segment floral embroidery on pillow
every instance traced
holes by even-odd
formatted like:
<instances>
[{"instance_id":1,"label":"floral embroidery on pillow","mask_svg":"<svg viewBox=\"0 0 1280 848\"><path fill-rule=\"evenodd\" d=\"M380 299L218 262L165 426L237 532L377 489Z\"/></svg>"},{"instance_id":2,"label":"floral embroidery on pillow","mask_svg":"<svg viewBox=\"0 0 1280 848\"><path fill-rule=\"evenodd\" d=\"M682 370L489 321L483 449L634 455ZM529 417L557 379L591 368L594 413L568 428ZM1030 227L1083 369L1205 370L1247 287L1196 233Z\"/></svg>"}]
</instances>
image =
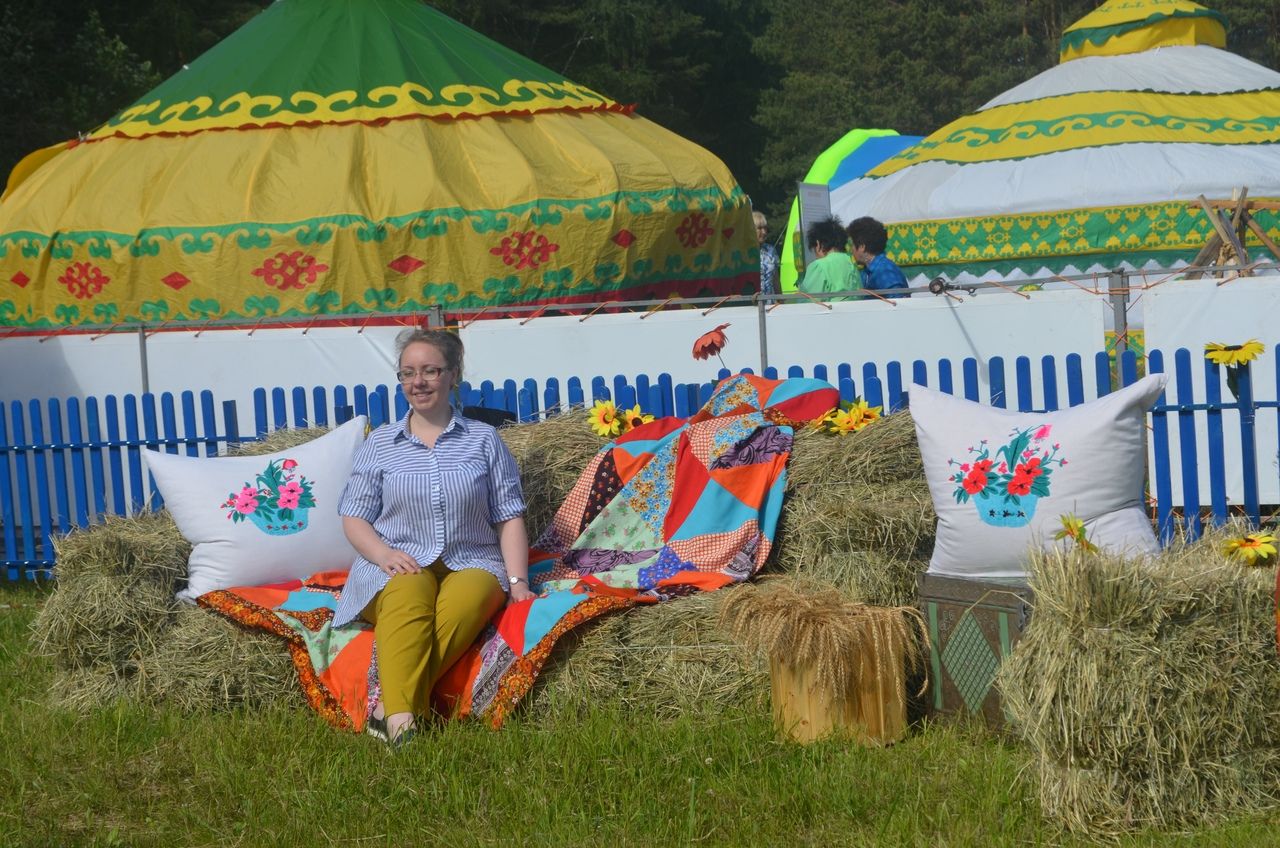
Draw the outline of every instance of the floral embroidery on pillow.
<instances>
[{"instance_id":1,"label":"floral embroidery on pillow","mask_svg":"<svg viewBox=\"0 0 1280 848\"><path fill-rule=\"evenodd\" d=\"M248 520L266 534L278 536L289 535L300 532L308 526L308 511L316 505L312 482L296 470L299 463L292 459L272 460L265 470L255 478L255 486L245 482L239 491L231 491L221 506L229 511L226 517L236 523Z\"/></svg>"},{"instance_id":2,"label":"floral embroidery on pillow","mask_svg":"<svg viewBox=\"0 0 1280 848\"><path fill-rule=\"evenodd\" d=\"M1053 425L1045 424L1020 430L1016 428L1010 432L1009 442L992 451L986 439L967 449L970 458L964 462L948 459L948 465L957 470L948 478L958 484L953 494L958 504L973 501L981 520L990 525L1000 527L1023 527L1031 521L1040 498L1049 496L1054 466L1061 468L1069 464L1065 458L1059 456L1060 443L1045 447Z\"/></svg>"}]
</instances>

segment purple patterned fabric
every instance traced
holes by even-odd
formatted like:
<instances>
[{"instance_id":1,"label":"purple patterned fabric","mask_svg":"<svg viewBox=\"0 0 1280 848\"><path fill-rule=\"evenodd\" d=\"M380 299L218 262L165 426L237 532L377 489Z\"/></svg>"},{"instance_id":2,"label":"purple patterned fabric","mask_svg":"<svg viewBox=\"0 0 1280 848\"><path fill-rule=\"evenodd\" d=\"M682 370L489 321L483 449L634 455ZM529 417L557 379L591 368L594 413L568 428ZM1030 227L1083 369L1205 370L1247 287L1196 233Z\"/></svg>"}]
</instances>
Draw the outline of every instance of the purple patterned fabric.
<instances>
[{"instance_id":1,"label":"purple patterned fabric","mask_svg":"<svg viewBox=\"0 0 1280 848\"><path fill-rule=\"evenodd\" d=\"M714 470L762 463L773 457L787 454L791 450L793 439L791 434L778 427L762 427L745 439L727 450L716 459L709 468Z\"/></svg>"},{"instance_id":2,"label":"purple patterned fabric","mask_svg":"<svg viewBox=\"0 0 1280 848\"><path fill-rule=\"evenodd\" d=\"M618 566L637 563L650 558L659 552L655 549L633 551L585 548L568 551L562 558L564 564L575 569L583 575L611 569Z\"/></svg>"}]
</instances>

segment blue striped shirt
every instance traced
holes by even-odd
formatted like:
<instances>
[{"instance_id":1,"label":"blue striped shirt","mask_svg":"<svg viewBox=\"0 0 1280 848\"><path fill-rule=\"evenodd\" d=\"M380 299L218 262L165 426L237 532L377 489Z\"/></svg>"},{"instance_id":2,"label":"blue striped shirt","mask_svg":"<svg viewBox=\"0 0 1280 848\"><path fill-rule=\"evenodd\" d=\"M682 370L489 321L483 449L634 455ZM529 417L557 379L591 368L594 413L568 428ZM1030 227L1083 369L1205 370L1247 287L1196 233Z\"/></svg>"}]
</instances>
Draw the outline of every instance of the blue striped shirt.
<instances>
[{"instance_id":1,"label":"blue striped shirt","mask_svg":"<svg viewBox=\"0 0 1280 848\"><path fill-rule=\"evenodd\" d=\"M451 570L481 568L494 574L505 592L509 586L494 524L523 515L525 505L516 461L492 426L463 417L456 411L432 449L409 431L409 413L398 422L386 424L373 431L355 457L352 473L339 503L339 514L368 520L386 544L410 554L424 569L440 557ZM354 620L390 579L378 566L358 555L338 604L333 624L336 628Z\"/></svg>"}]
</instances>

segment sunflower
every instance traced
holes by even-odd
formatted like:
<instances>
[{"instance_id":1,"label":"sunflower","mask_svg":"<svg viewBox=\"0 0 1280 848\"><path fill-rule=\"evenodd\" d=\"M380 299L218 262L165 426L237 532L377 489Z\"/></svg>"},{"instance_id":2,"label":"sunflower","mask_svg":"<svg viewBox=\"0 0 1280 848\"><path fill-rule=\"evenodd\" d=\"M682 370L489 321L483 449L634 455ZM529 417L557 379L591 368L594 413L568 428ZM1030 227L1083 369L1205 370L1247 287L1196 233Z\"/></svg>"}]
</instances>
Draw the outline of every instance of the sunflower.
<instances>
[{"instance_id":1,"label":"sunflower","mask_svg":"<svg viewBox=\"0 0 1280 848\"><path fill-rule=\"evenodd\" d=\"M604 437L611 437L619 435L622 426L622 422L615 405L611 400L598 400L588 413L588 421L593 431L598 435Z\"/></svg>"},{"instance_id":2,"label":"sunflower","mask_svg":"<svg viewBox=\"0 0 1280 848\"><path fill-rule=\"evenodd\" d=\"M1265 351L1265 346L1254 338L1242 344L1226 345L1219 343L1206 343L1205 348L1205 357L1219 366L1237 366L1246 364L1254 360Z\"/></svg>"},{"instance_id":3,"label":"sunflower","mask_svg":"<svg viewBox=\"0 0 1280 848\"><path fill-rule=\"evenodd\" d=\"M1093 553L1099 550L1097 546L1088 540L1083 521L1072 514L1065 514L1060 517L1062 528L1054 534L1054 538L1060 540L1070 538L1081 549L1087 552Z\"/></svg>"},{"instance_id":4,"label":"sunflower","mask_svg":"<svg viewBox=\"0 0 1280 848\"><path fill-rule=\"evenodd\" d=\"M865 401L860 398L855 398L854 402L849 407L850 413L858 416L859 422L854 430L859 430L881 417L883 406L872 407Z\"/></svg>"},{"instance_id":5,"label":"sunflower","mask_svg":"<svg viewBox=\"0 0 1280 848\"><path fill-rule=\"evenodd\" d=\"M625 433L635 428L653 421L655 416L643 412L639 404L637 404L630 409L624 411L620 414L622 425L621 432Z\"/></svg>"},{"instance_id":6,"label":"sunflower","mask_svg":"<svg viewBox=\"0 0 1280 848\"><path fill-rule=\"evenodd\" d=\"M849 411L836 407L822 419L823 428L829 432L841 435L856 431L859 419Z\"/></svg>"},{"instance_id":7,"label":"sunflower","mask_svg":"<svg viewBox=\"0 0 1280 848\"><path fill-rule=\"evenodd\" d=\"M1259 532L1248 534L1240 538L1231 539L1226 543L1225 552L1228 556L1233 556L1243 560L1246 564L1263 566L1273 564L1277 553L1276 537L1272 534Z\"/></svg>"},{"instance_id":8,"label":"sunflower","mask_svg":"<svg viewBox=\"0 0 1280 848\"><path fill-rule=\"evenodd\" d=\"M843 402L820 420L822 428L830 432L841 435L859 431L875 420L881 417L882 407L871 407L860 398L856 398L852 403Z\"/></svg>"}]
</instances>

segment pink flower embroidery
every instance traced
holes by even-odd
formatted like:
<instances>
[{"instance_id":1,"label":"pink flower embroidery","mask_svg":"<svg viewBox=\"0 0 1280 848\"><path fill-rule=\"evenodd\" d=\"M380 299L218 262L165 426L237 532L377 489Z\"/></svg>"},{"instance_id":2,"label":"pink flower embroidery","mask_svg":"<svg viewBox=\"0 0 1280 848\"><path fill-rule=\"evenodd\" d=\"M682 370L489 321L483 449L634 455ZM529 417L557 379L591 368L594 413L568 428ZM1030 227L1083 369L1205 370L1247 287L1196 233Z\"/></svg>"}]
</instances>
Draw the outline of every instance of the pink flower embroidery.
<instances>
[{"instance_id":1,"label":"pink flower embroidery","mask_svg":"<svg viewBox=\"0 0 1280 848\"><path fill-rule=\"evenodd\" d=\"M236 511L246 515L254 513L258 509L259 503L257 490L251 487L245 487L240 492L235 499L234 507Z\"/></svg>"},{"instance_id":2,"label":"pink flower embroidery","mask_svg":"<svg viewBox=\"0 0 1280 848\"><path fill-rule=\"evenodd\" d=\"M960 465L960 470L963 472L968 472L970 469L970 463L964 463Z\"/></svg>"},{"instance_id":3,"label":"pink flower embroidery","mask_svg":"<svg viewBox=\"0 0 1280 848\"><path fill-rule=\"evenodd\" d=\"M282 468L286 471L291 470L296 467L298 463L292 459L287 459L282 462Z\"/></svg>"},{"instance_id":4,"label":"pink flower embroidery","mask_svg":"<svg viewBox=\"0 0 1280 848\"><path fill-rule=\"evenodd\" d=\"M1046 439L1051 430L1051 425L1047 424L1038 428L1033 437L1034 441L1040 441Z\"/></svg>"},{"instance_id":5,"label":"pink flower embroidery","mask_svg":"<svg viewBox=\"0 0 1280 848\"><path fill-rule=\"evenodd\" d=\"M301 486L295 481L290 481L281 486L278 493L278 504L280 508L289 509L296 508L303 490Z\"/></svg>"}]
</instances>

